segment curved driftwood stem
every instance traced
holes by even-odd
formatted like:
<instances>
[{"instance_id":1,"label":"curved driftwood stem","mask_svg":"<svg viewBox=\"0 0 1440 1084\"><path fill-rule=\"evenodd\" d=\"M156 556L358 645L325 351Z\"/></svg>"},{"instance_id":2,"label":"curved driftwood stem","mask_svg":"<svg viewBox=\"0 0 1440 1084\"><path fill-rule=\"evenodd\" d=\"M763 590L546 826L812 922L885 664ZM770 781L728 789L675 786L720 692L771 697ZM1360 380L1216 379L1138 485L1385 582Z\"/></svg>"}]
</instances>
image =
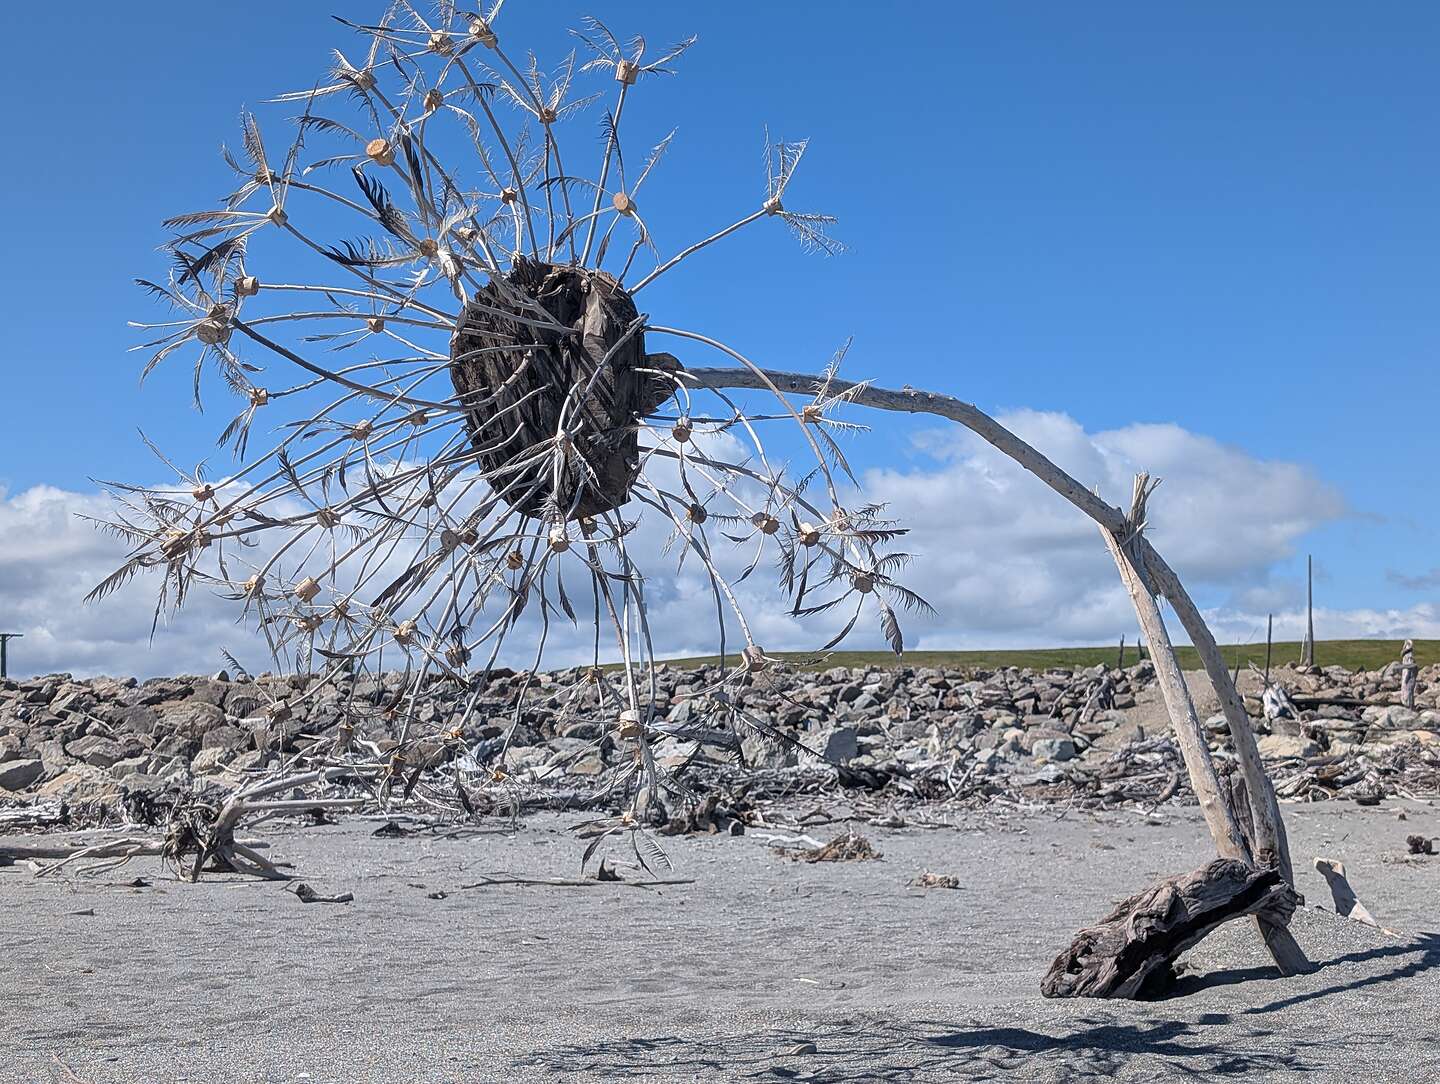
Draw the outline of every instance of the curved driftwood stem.
<instances>
[{"instance_id":1,"label":"curved driftwood stem","mask_svg":"<svg viewBox=\"0 0 1440 1084\"><path fill-rule=\"evenodd\" d=\"M1224 795L1209 750L1206 734L1181 670L1153 592L1140 571L1133 553L1134 541L1124 545L1109 532L1102 530L1101 534L1114 560L1122 582L1131 598L1141 630L1150 649L1159 687L1197 799L1221 857L1252 864L1252 856L1235 815Z\"/></svg>"},{"instance_id":2,"label":"curved driftwood stem","mask_svg":"<svg viewBox=\"0 0 1440 1084\"><path fill-rule=\"evenodd\" d=\"M910 413L930 413L960 423L1030 472L1098 524L1115 554L1143 627L1148 616L1159 622L1155 593L1169 600L1202 659L1227 719L1245 783L1254 835L1253 846L1247 846L1233 811L1216 795L1213 807L1205 807L1215 773L1201 734L1196 764L1187 750L1187 767L1220 854L1278 869L1288 884L1294 879L1277 801L1260 757L1249 718L1214 639L1194 603L1175 574L1121 510L1109 504L1044 455L979 408L950 396L909 388L893 390L831 377L825 384L826 394L866 407ZM744 388L812 395L819 390L819 380L808 374L725 368L688 368L686 381L706 388ZM1262 929L1277 964L1288 973L1305 969L1309 963L1286 929L1266 923ZM1175 664L1178 687L1162 678L1162 691L1178 734L1183 734L1196 712ZM1173 652L1166 637L1156 655L1158 671L1161 656L1173 664ZM1156 644L1156 633L1147 627L1146 635Z\"/></svg>"},{"instance_id":3,"label":"curved driftwood stem","mask_svg":"<svg viewBox=\"0 0 1440 1084\"><path fill-rule=\"evenodd\" d=\"M1288 873L1273 861L1262 861L1244 834L1242 821L1259 822L1258 802L1249 798L1249 785L1245 787L1248 810L1233 808L1222 791L1204 731L1156 601L1157 591L1141 548L1146 499L1153 488L1147 475L1138 475L1125 541L1103 528L1100 532L1115 562L1122 581L1130 595L1143 634L1150 647L1160 689L1195 792L1221 858L1240 861L1264 870L1273 870L1279 885L1293 893ZM1278 966L1288 975L1311 970L1309 961L1283 921L1277 921L1272 912L1254 912L1256 926ZM1256 760L1266 792L1274 802L1273 792L1257 755ZM1235 687L1222 663L1220 669L1230 690ZM1192 606L1193 613L1208 637L1210 632ZM1240 704L1245 730L1249 733L1249 720ZM1274 816L1277 829L1281 823L1277 807Z\"/></svg>"},{"instance_id":4,"label":"curved driftwood stem","mask_svg":"<svg viewBox=\"0 0 1440 1084\"><path fill-rule=\"evenodd\" d=\"M1255 836L1252 847L1257 865L1278 868L1287 884L1294 885L1293 870L1284 826L1275 792L1259 753L1252 723L1211 631L1176 574L1146 540L1143 549L1145 565L1152 586L1169 601L1201 659L1227 721L1252 809Z\"/></svg>"}]
</instances>

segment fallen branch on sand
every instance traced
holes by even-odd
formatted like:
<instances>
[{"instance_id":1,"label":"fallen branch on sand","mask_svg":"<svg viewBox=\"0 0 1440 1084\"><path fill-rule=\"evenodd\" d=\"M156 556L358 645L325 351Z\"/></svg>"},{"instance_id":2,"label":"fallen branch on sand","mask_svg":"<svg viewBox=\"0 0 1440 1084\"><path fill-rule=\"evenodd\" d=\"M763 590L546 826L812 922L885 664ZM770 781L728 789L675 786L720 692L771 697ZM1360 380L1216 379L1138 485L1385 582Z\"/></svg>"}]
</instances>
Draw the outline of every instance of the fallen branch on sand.
<instances>
[{"instance_id":1,"label":"fallen branch on sand","mask_svg":"<svg viewBox=\"0 0 1440 1084\"><path fill-rule=\"evenodd\" d=\"M353 902L354 898L353 894L349 892L333 895L324 895L318 892L308 884L304 882L295 882L293 886L285 890L290 891L304 904L343 904Z\"/></svg>"},{"instance_id":2,"label":"fallen branch on sand","mask_svg":"<svg viewBox=\"0 0 1440 1084\"><path fill-rule=\"evenodd\" d=\"M82 874L100 873L115 868L136 857L151 856L164 857L166 853L166 841L136 836L94 844L45 845L0 844L0 866L25 860L36 864L36 877L47 876L74 863L87 859L108 860L78 867ZM268 847L268 843L260 840L247 840L242 844L251 851ZM54 865L40 866L39 861L55 858Z\"/></svg>"},{"instance_id":3,"label":"fallen branch on sand","mask_svg":"<svg viewBox=\"0 0 1440 1084\"><path fill-rule=\"evenodd\" d=\"M949 874L942 875L926 870L908 882L908 887L913 887L925 889L948 889L957 890L962 887L960 879L956 876Z\"/></svg>"},{"instance_id":4,"label":"fallen branch on sand","mask_svg":"<svg viewBox=\"0 0 1440 1084\"><path fill-rule=\"evenodd\" d=\"M814 850L798 853L795 857L808 863L871 860L879 859L883 856L866 838L851 827L822 846Z\"/></svg>"},{"instance_id":5,"label":"fallen branch on sand","mask_svg":"<svg viewBox=\"0 0 1440 1084\"><path fill-rule=\"evenodd\" d=\"M97 864L80 867L83 874L110 871L137 857L156 856L172 864L182 877L194 883L206 870L262 877L271 880L290 880L290 876L259 852L269 847L264 841L236 839L235 832L243 819L256 823L278 816L307 814L319 810L356 810L372 801L367 798L303 797L271 798L286 791L292 795L342 777L363 777L374 772L364 767L349 765L328 767L258 783L237 791L218 805L192 795L172 807L164 838L128 837L89 844L51 845L0 844L0 866L24 860L57 859L56 863L38 868L35 876L45 876L85 859L98 859Z\"/></svg>"},{"instance_id":6,"label":"fallen branch on sand","mask_svg":"<svg viewBox=\"0 0 1440 1084\"><path fill-rule=\"evenodd\" d=\"M459 886L463 890L502 886L519 886L581 888L589 888L604 885L644 888L694 884L695 878L675 878L649 879L641 881L627 881L617 877L568 879L564 878L530 878L501 873L482 877L480 881Z\"/></svg>"},{"instance_id":7,"label":"fallen branch on sand","mask_svg":"<svg viewBox=\"0 0 1440 1084\"><path fill-rule=\"evenodd\" d=\"M1249 915L1263 916L1278 927L1287 925L1298 898L1274 869L1257 870L1235 860L1217 859L1200 869L1164 879L1120 904L1096 926L1082 930L1068 948L1057 957L1041 984L1042 995L1052 998L1069 997L1132 998L1173 978L1172 964L1183 953L1223 923Z\"/></svg>"},{"instance_id":8,"label":"fallen branch on sand","mask_svg":"<svg viewBox=\"0 0 1440 1084\"><path fill-rule=\"evenodd\" d=\"M89 1084L89 1082L80 1077L57 1055L52 1055L52 1062L55 1068L55 1075L60 1084Z\"/></svg>"},{"instance_id":9,"label":"fallen branch on sand","mask_svg":"<svg viewBox=\"0 0 1440 1084\"><path fill-rule=\"evenodd\" d=\"M0 809L0 833L12 833L64 824L69 816L65 803L59 798L42 801L37 801L32 805Z\"/></svg>"}]
</instances>

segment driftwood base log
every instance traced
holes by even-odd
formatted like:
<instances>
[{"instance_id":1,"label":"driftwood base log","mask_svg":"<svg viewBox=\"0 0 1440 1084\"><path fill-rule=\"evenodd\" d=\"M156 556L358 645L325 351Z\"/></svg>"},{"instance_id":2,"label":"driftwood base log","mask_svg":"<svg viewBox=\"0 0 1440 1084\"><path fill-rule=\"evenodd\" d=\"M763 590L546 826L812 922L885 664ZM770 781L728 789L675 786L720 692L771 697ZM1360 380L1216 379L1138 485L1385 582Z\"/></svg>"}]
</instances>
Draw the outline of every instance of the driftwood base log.
<instances>
[{"instance_id":1,"label":"driftwood base log","mask_svg":"<svg viewBox=\"0 0 1440 1084\"><path fill-rule=\"evenodd\" d=\"M1252 913L1281 928L1288 924L1298 899L1275 869L1254 869L1236 860L1218 859L1197 870L1163 880L1118 905L1099 925L1082 930L1069 947L1057 957L1040 985L1045 997L1133 998L1159 988L1173 976L1172 962L1221 924Z\"/></svg>"}]
</instances>

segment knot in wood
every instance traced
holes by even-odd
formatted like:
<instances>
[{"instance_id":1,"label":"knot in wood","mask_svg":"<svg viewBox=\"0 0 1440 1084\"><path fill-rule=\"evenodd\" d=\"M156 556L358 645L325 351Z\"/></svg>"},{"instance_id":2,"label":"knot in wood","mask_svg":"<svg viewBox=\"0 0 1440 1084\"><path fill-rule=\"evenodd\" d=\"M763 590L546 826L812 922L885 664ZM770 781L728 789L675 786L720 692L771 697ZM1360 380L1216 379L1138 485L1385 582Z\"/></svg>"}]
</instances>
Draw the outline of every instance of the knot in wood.
<instances>
[{"instance_id":1,"label":"knot in wood","mask_svg":"<svg viewBox=\"0 0 1440 1084\"><path fill-rule=\"evenodd\" d=\"M375 163L382 166L391 166L395 160L394 149L385 138L376 138L368 142L365 148L366 155Z\"/></svg>"},{"instance_id":2,"label":"knot in wood","mask_svg":"<svg viewBox=\"0 0 1440 1084\"><path fill-rule=\"evenodd\" d=\"M469 29L469 34L481 44L488 48L494 49L498 44L498 37L485 20L478 18L472 18Z\"/></svg>"}]
</instances>

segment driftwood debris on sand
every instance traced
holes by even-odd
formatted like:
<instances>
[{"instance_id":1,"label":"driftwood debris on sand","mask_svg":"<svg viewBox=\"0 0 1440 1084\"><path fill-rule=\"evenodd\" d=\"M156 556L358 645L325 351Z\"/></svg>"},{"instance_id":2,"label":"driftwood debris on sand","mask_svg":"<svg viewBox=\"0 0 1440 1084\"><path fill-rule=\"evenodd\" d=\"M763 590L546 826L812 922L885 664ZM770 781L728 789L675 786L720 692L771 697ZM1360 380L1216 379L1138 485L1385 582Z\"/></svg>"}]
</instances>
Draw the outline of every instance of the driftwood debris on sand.
<instances>
[{"instance_id":1,"label":"driftwood debris on sand","mask_svg":"<svg viewBox=\"0 0 1440 1084\"><path fill-rule=\"evenodd\" d=\"M1098 924L1081 931L1069 947L1057 957L1040 985L1045 997L1133 998L1173 977L1172 964L1183 953L1223 923L1254 913L1281 928L1287 925L1298 899L1275 869L1254 869L1239 861L1218 858L1200 869L1167 878L1122 902Z\"/></svg>"}]
</instances>

